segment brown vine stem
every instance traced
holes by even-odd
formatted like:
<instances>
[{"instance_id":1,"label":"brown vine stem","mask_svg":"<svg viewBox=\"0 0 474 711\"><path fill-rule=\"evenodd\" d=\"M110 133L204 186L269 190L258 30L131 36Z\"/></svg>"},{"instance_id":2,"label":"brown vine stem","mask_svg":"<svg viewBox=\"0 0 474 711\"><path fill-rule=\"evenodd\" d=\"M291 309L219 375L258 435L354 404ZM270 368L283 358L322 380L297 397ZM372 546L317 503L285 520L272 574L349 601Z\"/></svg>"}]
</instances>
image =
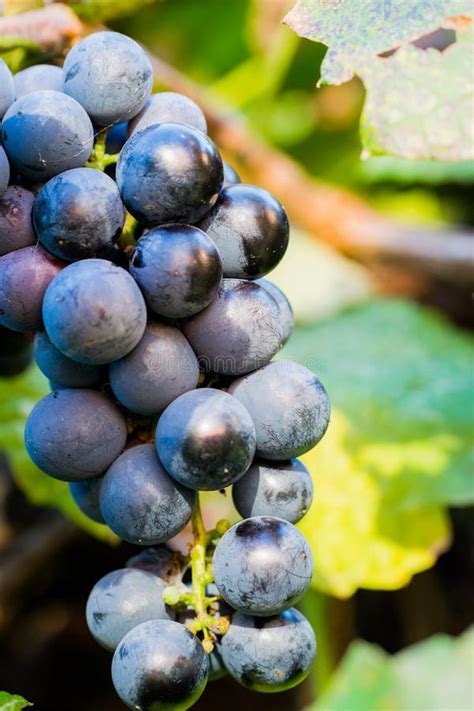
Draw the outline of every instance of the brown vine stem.
<instances>
[{"instance_id":1,"label":"brown vine stem","mask_svg":"<svg viewBox=\"0 0 474 711\"><path fill-rule=\"evenodd\" d=\"M284 204L292 221L345 254L365 262L382 262L416 270L420 273L458 284L474 284L474 252L471 232L464 228L410 227L387 218L376 211L361 198L347 190L321 182L311 176L287 155L268 145L253 133L240 115L209 96L205 89L189 79L165 61L150 54L156 78L161 87L184 93L198 102L204 110L212 137L246 180L260 184L275 194ZM42 36L35 34L41 12L41 28L51 23L65 40L64 29L54 21L58 5L54 5L37 12L11 18L0 18L0 37L6 33L5 19L10 23L7 28L12 35L12 22L16 20L15 33L42 43ZM82 36L93 30L79 23Z\"/></svg>"}]
</instances>

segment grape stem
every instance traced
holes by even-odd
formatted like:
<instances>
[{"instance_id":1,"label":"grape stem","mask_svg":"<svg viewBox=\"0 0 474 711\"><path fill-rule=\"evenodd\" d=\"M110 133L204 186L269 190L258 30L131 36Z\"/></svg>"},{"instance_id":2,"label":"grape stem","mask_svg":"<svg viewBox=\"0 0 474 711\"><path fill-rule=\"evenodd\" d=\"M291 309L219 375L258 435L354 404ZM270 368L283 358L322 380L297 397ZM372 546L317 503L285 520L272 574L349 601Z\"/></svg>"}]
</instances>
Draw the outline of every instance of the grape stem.
<instances>
[{"instance_id":1,"label":"grape stem","mask_svg":"<svg viewBox=\"0 0 474 711\"><path fill-rule=\"evenodd\" d=\"M206 554L209 541L209 535L206 530L203 521L199 498L199 494L197 494L196 503L193 511L192 520L192 528L194 541L190 552L194 609L196 613L196 621L203 634L203 645L206 651L210 653L213 648L213 642L208 628L209 622L209 616L208 612L209 600L206 594L206 586L212 581L212 577L209 573L206 566Z\"/></svg>"},{"instance_id":2,"label":"grape stem","mask_svg":"<svg viewBox=\"0 0 474 711\"><path fill-rule=\"evenodd\" d=\"M103 172L106 167L117 162L120 154L110 154L106 153L106 145L107 131L105 130L98 134L92 153L85 167L87 167L99 170Z\"/></svg>"}]
</instances>

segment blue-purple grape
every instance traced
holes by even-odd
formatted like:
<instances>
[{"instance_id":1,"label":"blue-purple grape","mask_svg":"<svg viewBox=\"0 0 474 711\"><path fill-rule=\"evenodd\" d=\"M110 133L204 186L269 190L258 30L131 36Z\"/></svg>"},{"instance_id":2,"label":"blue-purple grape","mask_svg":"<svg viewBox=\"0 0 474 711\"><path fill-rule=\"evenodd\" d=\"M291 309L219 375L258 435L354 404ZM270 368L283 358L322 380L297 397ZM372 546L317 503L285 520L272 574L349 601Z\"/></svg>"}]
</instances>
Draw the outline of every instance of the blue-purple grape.
<instances>
[{"instance_id":1,"label":"blue-purple grape","mask_svg":"<svg viewBox=\"0 0 474 711\"><path fill-rule=\"evenodd\" d=\"M34 91L43 90L51 90L63 92L63 72L62 68L54 65L44 64L39 64L27 68L16 73L13 78L15 90L16 99L20 98L26 94Z\"/></svg>"},{"instance_id":2,"label":"blue-purple grape","mask_svg":"<svg viewBox=\"0 0 474 711\"><path fill-rule=\"evenodd\" d=\"M60 389L47 395L35 405L28 418L25 429L25 445L31 460L44 472L57 479L68 481L78 481L102 475L123 450L127 436L127 428L125 420L118 408L101 393L87 389Z\"/></svg>"},{"instance_id":3,"label":"blue-purple grape","mask_svg":"<svg viewBox=\"0 0 474 711\"><path fill-rule=\"evenodd\" d=\"M299 456L309 450L321 440L328 426L330 415L330 405L328 395L322 384L310 370L299 364L288 360L281 360L269 364L260 370L243 377L233 382L229 390L248 410L254 422L257 434L257 454L262 458L274 460L287 460Z\"/></svg>"},{"instance_id":4,"label":"blue-purple grape","mask_svg":"<svg viewBox=\"0 0 474 711\"><path fill-rule=\"evenodd\" d=\"M30 246L35 244L37 240L33 227L32 220L32 211L35 198L34 194L30 191L20 186L9 186L0 198L0 256L15 250ZM0 149L0 163L1 161L1 153L2 149Z\"/></svg>"},{"instance_id":5,"label":"blue-purple grape","mask_svg":"<svg viewBox=\"0 0 474 711\"><path fill-rule=\"evenodd\" d=\"M294 329L295 321L293 310L286 296L283 292L277 285L265 278L261 278L256 281L256 283L263 287L275 300L279 309L280 314L281 336L281 344L284 345L289 339Z\"/></svg>"},{"instance_id":6,"label":"blue-purple grape","mask_svg":"<svg viewBox=\"0 0 474 711\"><path fill-rule=\"evenodd\" d=\"M255 433L253 424L244 407L225 392L208 388L202 388L185 394L178 398L165 410L158 423L156 437L156 444L159 457L165 468L173 478L184 485L196 490L218 490L230 485L243 475L251 463L255 449Z\"/></svg>"},{"instance_id":7,"label":"blue-purple grape","mask_svg":"<svg viewBox=\"0 0 474 711\"><path fill-rule=\"evenodd\" d=\"M8 67L3 59L0 59L0 121L15 99L15 89L12 75Z\"/></svg>"},{"instance_id":8,"label":"blue-purple grape","mask_svg":"<svg viewBox=\"0 0 474 711\"><path fill-rule=\"evenodd\" d=\"M105 523L101 512L99 502L100 488L104 477L100 476L94 478L86 479L69 483L69 489L74 500L79 509L89 518L98 523Z\"/></svg>"},{"instance_id":9,"label":"blue-purple grape","mask_svg":"<svg viewBox=\"0 0 474 711\"><path fill-rule=\"evenodd\" d=\"M193 101L184 95L173 92L160 92L151 96L147 101L144 107L136 117L129 122L129 136L151 125L162 123L175 123L187 125L200 131L205 134L207 133L207 123L204 114L198 105Z\"/></svg>"},{"instance_id":10,"label":"blue-purple grape","mask_svg":"<svg viewBox=\"0 0 474 711\"><path fill-rule=\"evenodd\" d=\"M58 386L62 388L85 388L97 386L105 380L106 370L103 366L90 365L74 361L66 356L54 346L45 332L37 332L34 341L34 352L36 363L45 376L55 384L54 390Z\"/></svg>"},{"instance_id":11,"label":"blue-purple grape","mask_svg":"<svg viewBox=\"0 0 474 711\"><path fill-rule=\"evenodd\" d=\"M7 156L3 148L0 145L0 198L3 196L8 187L9 182L10 178L10 168Z\"/></svg>"}]
</instances>

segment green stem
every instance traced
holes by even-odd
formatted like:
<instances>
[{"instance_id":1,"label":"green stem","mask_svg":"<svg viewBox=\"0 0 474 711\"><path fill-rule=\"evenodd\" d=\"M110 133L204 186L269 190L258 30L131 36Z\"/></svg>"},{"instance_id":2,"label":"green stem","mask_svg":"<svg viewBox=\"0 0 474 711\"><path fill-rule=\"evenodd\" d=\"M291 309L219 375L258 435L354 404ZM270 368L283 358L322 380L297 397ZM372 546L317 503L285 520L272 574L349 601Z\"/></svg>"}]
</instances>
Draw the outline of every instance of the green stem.
<instances>
[{"instance_id":1,"label":"green stem","mask_svg":"<svg viewBox=\"0 0 474 711\"><path fill-rule=\"evenodd\" d=\"M131 214L127 212L125 219L125 223L121 234L118 240L118 244L121 249L124 250L128 247L133 247L136 241L135 237L138 226L138 222Z\"/></svg>"},{"instance_id":2,"label":"green stem","mask_svg":"<svg viewBox=\"0 0 474 711\"><path fill-rule=\"evenodd\" d=\"M92 153L85 167L93 168L102 171L104 171L106 167L117 162L119 157L119 153L115 154L106 154L106 145L107 131L104 130L98 134Z\"/></svg>"},{"instance_id":3,"label":"green stem","mask_svg":"<svg viewBox=\"0 0 474 711\"><path fill-rule=\"evenodd\" d=\"M206 587L209 581L209 576L206 567L206 553L209 537L206 531L203 521L199 498L198 494L192 517L192 526L194 542L190 552L192 579L192 585L196 618L201 627L204 639L204 646L207 651L212 651L212 641L208 628L209 620L208 607L209 603L206 593Z\"/></svg>"}]
</instances>

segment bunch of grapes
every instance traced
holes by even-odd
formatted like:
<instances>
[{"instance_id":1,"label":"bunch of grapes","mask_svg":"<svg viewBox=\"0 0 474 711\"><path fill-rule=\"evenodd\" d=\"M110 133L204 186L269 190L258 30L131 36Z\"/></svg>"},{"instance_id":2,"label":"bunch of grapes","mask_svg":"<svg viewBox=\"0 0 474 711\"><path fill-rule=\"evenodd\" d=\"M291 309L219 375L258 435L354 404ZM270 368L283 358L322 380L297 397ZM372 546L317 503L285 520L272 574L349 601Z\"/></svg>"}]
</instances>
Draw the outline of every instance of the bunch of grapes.
<instances>
[{"instance_id":1,"label":"bunch of grapes","mask_svg":"<svg viewBox=\"0 0 474 711\"><path fill-rule=\"evenodd\" d=\"M188 97L167 91L152 95L152 70L146 53L133 40L113 32L99 32L79 42L66 57L64 68L40 64L13 75L0 63L0 323L17 356L9 359L20 370L28 359L25 335L34 333L34 358L51 385L51 392L34 407L26 424L25 441L30 458L45 474L68 482L76 503L91 519L105 524L123 540L148 548L96 583L87 603L87 621L93 636L113 654L112 679L120 698L135 710L187 709L200 697L208 681L228 672L237 682L255 691L272 692L291 688L307 676L317 646L311 625L294 607L310 583L313 564L309 546L295 525L307 511L312 501L312 478L298 458L322 438L329 422L329 401L323 386L307 367L285 360L272 360L293 330L293 314L284 293L263 277L279 263L287 248L290 227L283 206L263 188L242 184L208 136L205 115ZM204 529L198 491L219 491L231 486L235 506L243 520L234 525L219 520L211 531ZM191 522L194 536L187 557L164 545Z\"/></svg>"}]
</instances>

